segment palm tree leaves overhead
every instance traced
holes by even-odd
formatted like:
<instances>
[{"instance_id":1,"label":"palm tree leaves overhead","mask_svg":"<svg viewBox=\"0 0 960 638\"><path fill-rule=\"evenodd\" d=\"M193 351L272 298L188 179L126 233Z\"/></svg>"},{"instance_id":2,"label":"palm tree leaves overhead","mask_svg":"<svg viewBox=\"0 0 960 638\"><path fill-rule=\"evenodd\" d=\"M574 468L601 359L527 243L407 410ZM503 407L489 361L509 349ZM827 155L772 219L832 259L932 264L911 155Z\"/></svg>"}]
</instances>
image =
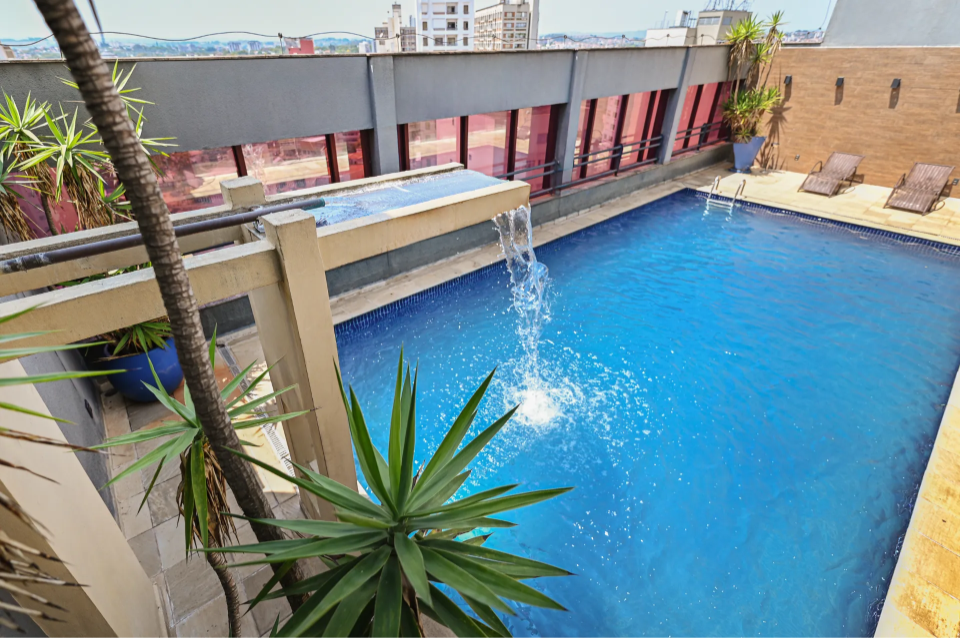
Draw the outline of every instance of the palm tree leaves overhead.
<instances>
[{"instance_id":1,"label":"palm tree leaves overhead","mask_svg":"<svg viewBox=\"0 0 960 638\"><path fill-rule=\"evenodd\" d=\"M302 558L319 557L330 569L295 586L273 590L279 581L276 577L266 584L250 604L293 594L310 593L310 598L275 633L279 636L324 635L422 636L421 612L463 636L504 636L510 634L498 615L515 613L508 601L563 611L561 605L522 580L570 575L565 569L484 547L490 534L478 534L476 530L514 525L492 516L557 497L571 488L558 488L512 494L518 485L497 487L448 503L471 473L466 468L516 411L510 410L461 447L493 376L492 372L468 400L434 455L416 472L417 408L417 371L404 366L402 351L395 380L386 459L373 445L363 411L354 390L345 388L337 370L343 403L361 471L376 501L371 500L302 465L296 478L252 457L236 453L254 464L335 505L339 521L252 521L281 527L302 536L292 540L231 547L224 551L261 555L245 564L271 563L285 565ZM464 609L447 595L454 590L465 603Z\"/></svg>"}]
</instances>

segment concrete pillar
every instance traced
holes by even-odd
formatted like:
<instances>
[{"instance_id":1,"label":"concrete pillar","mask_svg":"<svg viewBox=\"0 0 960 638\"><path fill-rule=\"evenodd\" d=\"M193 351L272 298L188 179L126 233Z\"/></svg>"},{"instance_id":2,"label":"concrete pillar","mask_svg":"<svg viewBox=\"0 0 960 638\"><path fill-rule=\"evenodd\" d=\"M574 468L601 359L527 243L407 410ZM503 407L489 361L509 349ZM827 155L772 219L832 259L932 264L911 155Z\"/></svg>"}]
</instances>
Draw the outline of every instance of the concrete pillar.
<instances>
[{"instance_id":1,"label":"concrete pillar","mask_svg":"<svg viewBox=\"0 0 960 638\"><path fill-rule=\"evenodd\" d=\"M253 290L249 296L266 362L272 367L271 380L275 390L297 384L296 388L280 397L280 407L286 412L308 410L307 414L284 423L283 427L292 459L355 490L357 486L351 438L334 368L338 358L324 265L320 253L314 217L300 209L265 215L262 220L267 241L274 245L280 257L283 280L280 284ZM305 512L312 518L334 520L334 509L327 503L301 493Z\"/></svg>"},{"instance_id":2,"label":"concrete pillar","mask_svg":"<svg viewBox=\"0 0 960 638\"><path fill-rule=\"evenodd\" d=\"M576 149L580 109L584 96L584 89L589 51L579 50L574 52L574 59L571 71L570 87L567 102L563 107L558 128L557 139L557 157L561 167L563 184L571 181Z\"/></svg>"},{"instance_id":3,"label":"concrete pillar","mask_svg":"<svg viewBox=\"0 0 960 638\"><path fill-rule=\"evenodd\" d=\"M28 598L13 594L22 606L43 611L58 620L33 618L47 636L166 636L158 595L116 522L75 455L60 448L0 437L0 458L20 465L51 480L46 480L23 470L0 466L0 489L17 503L37 524L43 535L38 534L5 509L0 507L0 529L15 541L22 542L63 562L35 559L52 576L84 587L22 585L27 589L63 607L63 611L38 606ZM29 434L67 442L56 422L12 411L3 411L3 426ZM0 386L0 400L46 415L51 414L33 385ZM26 376L20 361L11 361L0 365L0 379Z\"/></svg>"},{"instance_id":4,"label":"concrete pillar","mask_svg":"<svg viewBox=\"0 0 960 638\"><path fill-rule=\"evenodd\" d=\"M697 47L687 47L676 90L670 95L665 112L661 133L663 137L663 141L659 149L659 163L665 165L671 161L674 146L681 118L687 92L694 67L697 51Z\"/></svg>"},{"instance_id":5,"label":"concrete pillar","mask_svg":"<svg viewBox=\"0 0 960 638\"><path fill-rule=\"evenodd\" d=\"M374 120L372 164L374 176L400 172L400 162L397 127L396 98L393 56L367 56L371 98Z\"/></svg>"},{"instance_id":6,"label":"concrete pillar","mask_svg":"<svg viewBox=\"0 0 960 638\"><path fill-rule=\"evenodd\" d=\"M264 185L256 177L246 176L222 181L220 185L225 207L238 208L262 206L266 204Z\"/></svg>"}]
</instances>

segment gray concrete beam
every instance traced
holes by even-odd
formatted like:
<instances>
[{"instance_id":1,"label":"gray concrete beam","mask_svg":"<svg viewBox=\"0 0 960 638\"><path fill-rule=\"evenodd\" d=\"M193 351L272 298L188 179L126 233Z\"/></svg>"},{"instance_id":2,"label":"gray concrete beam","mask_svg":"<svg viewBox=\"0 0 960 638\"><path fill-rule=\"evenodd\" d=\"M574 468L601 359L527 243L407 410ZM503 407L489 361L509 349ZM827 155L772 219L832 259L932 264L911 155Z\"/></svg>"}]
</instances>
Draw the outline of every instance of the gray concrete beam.
<instances>
[{"instance_id":1,"label":"gray concrete beam","mask_svg":"<svg viewBox=\"0 0 960 638\"><path fill-rule=\"evenodd\" d=\"M372 166L374 176L397 172L401 171L397 128L396 85L394 67L394 58L390 56L374 56L368 58L368 73L374 125Z\"/></svg>"},{"instance_id":2,"label":"gray concrete beam","mask_svg":"<svg viewBox=\"0 0 960 638\"><path fill-rule=\"evenodd\" d=\"M663 141L659 149L659 163L666 166L671 160L675 141L681 118L687 91L696 66L697 48L687 48L680 75L676 83L676 88L671 94L668 101L661 131Z\"/></svg>"},{"instance_id":3,"label":"gray concrete beam","mask_svg":"<svg viewBox=\"0 0 960 638\"><path fill-rule=\"evenodd\" d=\"M591 54L583 49L576 52L570 72L569 92L561 114L558 130L556 147L557 151L557 157L563 173L562 180L565 184L571 179L576 152L576 142L578 133L580 108L583 97L589 59Z\"/></svg>"}]
</instances>

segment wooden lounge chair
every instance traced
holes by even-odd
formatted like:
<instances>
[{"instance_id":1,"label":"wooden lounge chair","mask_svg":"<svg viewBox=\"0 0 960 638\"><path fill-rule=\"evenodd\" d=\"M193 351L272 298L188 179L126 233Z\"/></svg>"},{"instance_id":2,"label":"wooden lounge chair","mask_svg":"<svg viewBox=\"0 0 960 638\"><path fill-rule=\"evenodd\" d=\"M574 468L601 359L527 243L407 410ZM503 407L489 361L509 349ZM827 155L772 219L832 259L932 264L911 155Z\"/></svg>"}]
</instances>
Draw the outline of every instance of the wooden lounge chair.
<instances>
[{"instance_id":1,"label":"wooden lounge chair","mask_svg":"<svg viewBox=\"0 0 960 638\"><path fill-rule=\"evenodd\" d=\"M936 204L947 185L951 174L955 167L919 163L915 163L908 174L901 176L888 199L884 207L891 207L923 214L931 211Z\"/></svg>"},{"instance_id":2,"label":"wooden lounge chair","mask_svg":"<svg viewBox=\"0 0 960 638\"><path fill-rule=\"evenodd\" d=\"M819 162L814 167L798 190L819 194L831 197L839 192L842 182L852 183L859 165L865 156L833 152L825 163Z\"/></svg>"}]
</instances>

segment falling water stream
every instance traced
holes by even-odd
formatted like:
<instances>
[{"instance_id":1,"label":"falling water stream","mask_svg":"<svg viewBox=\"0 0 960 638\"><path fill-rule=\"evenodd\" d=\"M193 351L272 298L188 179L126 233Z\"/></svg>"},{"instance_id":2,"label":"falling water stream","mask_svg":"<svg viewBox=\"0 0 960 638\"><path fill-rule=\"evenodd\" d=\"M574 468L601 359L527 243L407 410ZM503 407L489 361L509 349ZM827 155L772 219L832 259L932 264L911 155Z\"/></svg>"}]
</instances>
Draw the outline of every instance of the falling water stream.
<instances>
[{"instance_id":1,"label":"falling water stream","mask_svg":"<svg viewBox=\"0 0 960 638\"><path fill-rule=\"evenodd\" d=\"M522 206L517 209L502 213L493 219L499 234L501 247L509 273L513 301L512 308L518 313L517 334L522 350L522 358L513 365L512 391L507 393L508 401L521 404L517 415L519 420L532 425L545 426L557 420L570 390L554 382L540 358L539 343L544 324L550 320L550 305L548 299L550 280L547 266L537 260L533 245L533 232L530 207Z\"/></svg>"}]
</instances>

